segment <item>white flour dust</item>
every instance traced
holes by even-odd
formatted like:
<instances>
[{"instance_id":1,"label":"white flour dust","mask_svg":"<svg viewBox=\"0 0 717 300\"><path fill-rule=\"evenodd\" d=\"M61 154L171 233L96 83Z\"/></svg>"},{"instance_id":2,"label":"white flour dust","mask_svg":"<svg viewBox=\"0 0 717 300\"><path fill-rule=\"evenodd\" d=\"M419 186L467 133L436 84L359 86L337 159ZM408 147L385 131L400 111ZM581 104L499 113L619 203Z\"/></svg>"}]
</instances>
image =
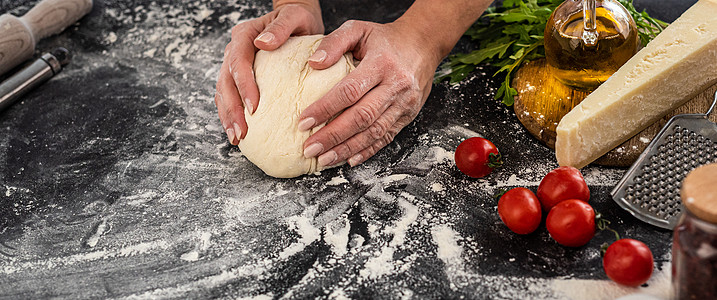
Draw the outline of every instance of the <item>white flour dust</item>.
<instances>
[{"instance_id":1,"label":"white flour dust","mask_svg":"<svg viewBox=\"0 0 717 300\"><path fill-rule=\"evenodd\" d=\"M415 222L418 216L418 208L404 199L399 198L398 203L404 213L402 217L394 225L384 229L384 234L392 235L393 237L389 243L381 249L378 255L370 258L366 263L364 269L359 273L362 278L374 279L392 273L394 268L392 263L394 254L397 248L403 246L408 228ZM410 198L413 196L407 195L401 195L404 197Z\"/></svg>"},{"instance_id":2,"label":"white flour dust","mask_svg":"<svg viewBox=\"0 0 717 300\"><path fill-rule=\"evenodd\" d=\"M288 247L281 251L278 255L279 259L286 259L303 250L308 245L321 237L321 233L320 229L313 226L312 223L313 220L306 214L302 214L304 215L291 217L287 220L289 223L289 228L296 231L300 236L299 240L293 243Z\"/></svg>"},{"instance_id":3,"label":"white flour dust","mask_svg":"<svg viewBox=\"0 0 717 300\"><path fill-rule=\"evenodd\" d=\"M448 124L443 128L431 128L410 145L395 143L390 146L406 152L386 166L383 161L371 160L358 167L326 171L319 175L286 180L269 179L249 163L236 148L227 146L213 101L214 86L231 26L271 9L253 2L229 1L226 11L205 1L192 1L182 6L153 3L146 6L107 9L102 15L125 26L97 38L108 52L78 57L79 73L109 63L136 67L139 83L167 88L166 98L148 100L147 110L175 106L182 114L157 136L154 147L141 157L118 161L106 177L97 179L108 193L120 193L115 202L85 215L83 220L60 220L52 230L77 238L59 243L59 251L50 255L50 249L36 247L52 234L28 225L23 236L11 242L13 249L0 245L12 258L0 260L0 275L42 278L47 272L94 275L108 269L153 267L168 281L149 287L143 278L126 278L135 292L124 298L207 298L205 292L232 285L241 289L238 299L300 298L320 281L324 296L346 300L355 294L360 286L380 286L392 289L386 298L408 298L421 296L396 278L415 278L415 270L427 261L438 263L435 272L447 278L450 290L476 296L486 292L499 298L570 298L581 293L598 294L613 287L610 282L567 279L537 279L487 275L470 268L472 258L490 255L476 236L459 232L459 222L467 212L455 211L453 193L464 193L469 200L488 198L497 188L512 186L538 187L540 179L555 166L540 160L514 172L496 172L492 178L476 180L456 179L453 150L462 139L481 135L482 130L474 124ZM274 294L276 269L288 265L301 274L283 294ZM586 168L584 175L590 185L613 185L621 171ZM314 255L315 248L322 248L321 256L303 265L290 265L300 258ZM6 197L32 193L24 188L5 186ZM450 95L448 107L457 107L461 97L493 97L489 95ZM477 209L491 209L493 203L479 203ZM652 279L661 285L666 270ZM105 295L101 288L95 291L94 297ZM178 266L167 271L165 265ZM449 89L459 91L460 85Z\"/></svg>"}]
</instances>

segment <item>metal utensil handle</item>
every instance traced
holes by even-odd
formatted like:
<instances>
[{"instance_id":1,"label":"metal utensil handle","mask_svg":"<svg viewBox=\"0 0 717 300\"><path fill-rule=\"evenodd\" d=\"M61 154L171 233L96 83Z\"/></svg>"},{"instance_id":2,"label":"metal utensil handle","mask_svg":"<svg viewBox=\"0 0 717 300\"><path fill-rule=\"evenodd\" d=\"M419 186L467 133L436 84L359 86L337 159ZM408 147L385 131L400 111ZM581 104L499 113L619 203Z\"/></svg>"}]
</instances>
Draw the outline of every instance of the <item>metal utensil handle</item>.
<instances>
[{"instance_id":1,"label":"metal utensil handle","mask_svg":"<svg viewBox=\"0 0 717 300\"><path fill-rule=\"evenodd\" d=\"M708 118L717 105L717 92L716 90L713 102L708 110L705 114L706 118L707 116Z\"/></svg>"},{"instance_id":2,"label":"metal utensil handle","mask_svg":"<svg viewBox=\"0 0 717 300\"><path fill-rule=\"evenodd\" d=\"M0 112L15 102L23 95L48 80L61 71L63 65L69 63L69 52L63 48L58 48L51 53L47 53L23 69L0 84Z\"/></svg>"}]
</instances>

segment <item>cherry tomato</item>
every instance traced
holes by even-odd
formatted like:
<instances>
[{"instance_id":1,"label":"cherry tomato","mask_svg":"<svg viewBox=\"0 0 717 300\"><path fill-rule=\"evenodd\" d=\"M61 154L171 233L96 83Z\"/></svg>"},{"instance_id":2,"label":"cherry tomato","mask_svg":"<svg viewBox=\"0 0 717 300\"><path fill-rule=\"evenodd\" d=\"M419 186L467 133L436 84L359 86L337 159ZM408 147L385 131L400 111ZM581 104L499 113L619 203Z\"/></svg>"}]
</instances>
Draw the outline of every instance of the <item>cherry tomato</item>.
<instances>
[{"instance_id":1,"label":"cherry tomato","mask_svg":"<svg viewBox=\"0 0 717 300\"><path fill-rule=\"evenodd\" d=\"M582 175L579 170L573 167L565 166L553 170L546 175L541 181L537 190L537 196L540 201L544 211L550 211L551 208L563 200L572 199L576 199L588 202L590 195L589 189Z\"/></svg>"},{"instance_id":2,"label":"cherry tomato","mask_svg":"<svg viewBox=\"0 0 717 300\"><path fill-rule=\"evenodd\" d=\"M498 202L498 212L501 219L510 230L518 234L529 234L536 230L540 223L542 215L539 201L533 192L526 188L520 187L510 190L501 196Z\"/></svg>"},{"instance_id":3,"label":"cherry tomato","mask_svg":"<svg viewBox=\"0 0 717 300\"><path fill-rule=\"evenodd\" d=\"M639 241L632 239L620 239L609 246L603 257L603 265L606 275L612 280L620 284L631 286L638 286L644 284L650 277L653 271L654 264L652 252L647 245Z\"/></svg>"},{"instance_id":4,"label":"cherry tomato","mask_svg":"<svg viewBox=\"0 0 717 300\"><path fill-rule=\"evenodd\" d=\"M488 140L480 137L473 137L464 141L456 148L455 155L455 161L456 165L460 171L469 176L475 178L479 178L487 175L494 169L502 165L501 156L498 150L494 144Z\"/></svg>"},{"instance_id":5,"label":"cherry tomato","mask_svg":"<svg viewBox=\"0 0 717 300\"><path fill-rule=\"evenodd\" d=\"M588 243L594 235L595 229L595 213L592 207L585 202L577 199L569 199L559 203L552 208L549 213L546 220L546 226L552 238L561 245L572 247L579 247Z\"/></svg>"}]
</instances>

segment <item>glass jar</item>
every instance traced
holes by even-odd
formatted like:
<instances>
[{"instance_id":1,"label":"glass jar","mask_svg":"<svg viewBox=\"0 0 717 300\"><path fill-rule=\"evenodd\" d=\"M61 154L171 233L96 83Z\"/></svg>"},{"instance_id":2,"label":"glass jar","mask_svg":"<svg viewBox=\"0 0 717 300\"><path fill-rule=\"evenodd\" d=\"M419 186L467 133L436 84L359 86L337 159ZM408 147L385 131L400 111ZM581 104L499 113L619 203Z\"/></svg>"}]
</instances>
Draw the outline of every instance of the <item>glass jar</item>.
<instances>
[{"instance_id":1,"label":"glass jar","mask_svg":"<svg viewBox=\"0 0 717 300\"><path fill-rule=\"evenodd\" d=\"M672 254L672 280L675 299L717 299L717 164L712 164L695 169L684 180L681 192L681 198L685 207L683 215L674 230Z\"/></svg>"},{"instance_id":2,"label":"glass jar","mask_svg":"<svg viewBox=\"0 0 717 300\"><path fill-rule=\"evenodd\" d=\"M596 88L605 81L637 52L639 44L637 27L631 15L621 4L613 0L567 0L555 9L547 22L544 34L544 43L546 59L548 64L548 71L560 82L571 87L583 90L591 90Z\"/></svg>"}]
</instances>

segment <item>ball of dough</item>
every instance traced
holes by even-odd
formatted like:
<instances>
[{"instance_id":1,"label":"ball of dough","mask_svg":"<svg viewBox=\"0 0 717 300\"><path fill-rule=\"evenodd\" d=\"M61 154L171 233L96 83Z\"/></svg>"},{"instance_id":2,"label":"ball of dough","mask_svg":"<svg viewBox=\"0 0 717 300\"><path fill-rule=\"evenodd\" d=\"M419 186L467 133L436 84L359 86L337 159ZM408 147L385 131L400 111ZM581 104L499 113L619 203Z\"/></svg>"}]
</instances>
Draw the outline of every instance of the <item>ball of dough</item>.
<instances>
[{"instance_id":1,"label":"ball of dough","mask_svg":"<svg viewBox=\"0 0 717 300\"><path fill-rule=\"evenodd\" d=\"M326 124L322 124L309 131L298 131L299 117L303 110L323 96L354 68L353 60L350 54L344 55L335 65L323 70L315 70L308 65L308 59L314 52L323 38L323 34L311 36L292 37L279 48L273 51L257 51L254 63L255 78L260 94L260 101L255 113L251 116L245 109L245 114L248 130L244 139L240 141L239 147L244 156L270 176L282 178L289 178L321 171L316 158L305 158L303 154L303 145L310 135Z\"/></svg>"}]
</instances>

